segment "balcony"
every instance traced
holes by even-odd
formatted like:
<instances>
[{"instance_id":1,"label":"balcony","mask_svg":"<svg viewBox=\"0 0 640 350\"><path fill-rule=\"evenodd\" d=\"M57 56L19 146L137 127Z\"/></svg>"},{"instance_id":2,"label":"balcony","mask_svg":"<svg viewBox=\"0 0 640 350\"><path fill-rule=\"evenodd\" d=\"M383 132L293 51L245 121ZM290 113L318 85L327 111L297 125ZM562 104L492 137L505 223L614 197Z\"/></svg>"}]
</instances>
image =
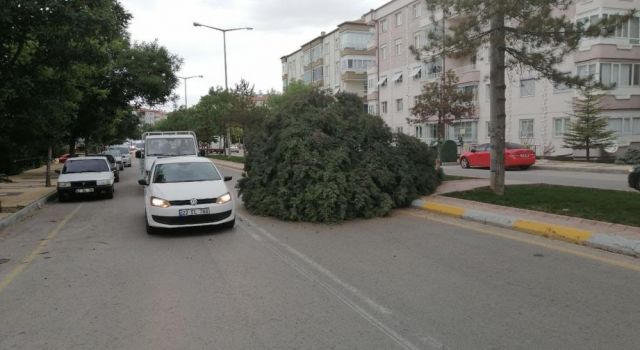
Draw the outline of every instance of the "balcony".
<instances>
[{"instance_id":1,"label":"balcony","mask_svg":"<svg viewBox=\"0 0 640 350\"><path fill-rule=\"evenodd\" d=\"M367 73L365 72L351 71L344 71L342 72L341 73L341 79L344 81L356 80L360 80L364 81L367 80Z\"/></svg>"},{"instance_id":2,"label":"balcony","mask_svg":"<svg viewBox=\"0 0 640 350\"><path fill-rule=\"evenodd\" d=\"M459 83L476 82L480 81L480 72L476 65L469 65L460 67L451 68L459 78Z\"/></svg>"}]
</instances>

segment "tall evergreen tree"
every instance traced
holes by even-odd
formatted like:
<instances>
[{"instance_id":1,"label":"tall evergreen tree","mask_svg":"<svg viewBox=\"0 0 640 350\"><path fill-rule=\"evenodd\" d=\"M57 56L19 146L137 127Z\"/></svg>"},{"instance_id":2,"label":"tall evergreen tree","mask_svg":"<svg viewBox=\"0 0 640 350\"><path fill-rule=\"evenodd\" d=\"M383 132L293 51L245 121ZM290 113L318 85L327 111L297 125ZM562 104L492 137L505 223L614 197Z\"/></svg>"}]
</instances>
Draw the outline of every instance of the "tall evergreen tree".
<instances>
[{"instance_id":1,"label":"tall evergreen tree","mask_svg":"<svg viewBox=\"0 0 640 350\"><path fill-rule=\"evenodd\" d=\"M441 35L437 30L429 33L430 43L424 48L427 53L457 57L474 55L482 45L489 45L490 77L490 109L491 163L490 184L495 193L500 195L504 194L504 183L505 109L505 70L515 67L525 68L535 71L541 77L572 86L585 84L586 79L564 75L557 67L567 54L575 50L583 37L611 35L616 25L629 19L634 13L610 16L587 26L566 16L567 11L574 2L570 0L546 0L524 1L500 0L430 0L425 3L432 14L433 23L444 18L456 19L449 23L450 28Z\"/></svg>"},{"instance_id":2,"label":"tall evergreen tree","mask_svg":"<svg viewBox=\"0 0 640 350\"><path fill-rule=\"evenodd\" d=\"M423 86L422 93L416 97L415 105L411 109L411 116L407 121L411 124L423 124L427 122L435 120L437 123L437 137L438 145L440 148L445 137L445 126L465 117L472 115L475 109L473 102L473 93L464 91L458 87L458 78L452 70L448 70L443 81L428 82Z\"/></svg>"},{"instance_id":3,"label":"tall evergreen tree","mask_svg":"<svg viewBox=\"0 0 640 350\"><path fill-rule=\"evenodd\" d=\"M578 98L572 102L573 111L570 115L576 119L569 123L568 131L564 135L563 139L565 147L576 149L582 149L586 150L586 160L590 161L590 150L593 148L605 148L611 145L613 140L615 140L614 132L607 129L608 123L608 118L600 115L602 110L600 100L602 95L596 93L593 85L586 85L581 91L582 98Z\"/></svg>"}]
</instances>

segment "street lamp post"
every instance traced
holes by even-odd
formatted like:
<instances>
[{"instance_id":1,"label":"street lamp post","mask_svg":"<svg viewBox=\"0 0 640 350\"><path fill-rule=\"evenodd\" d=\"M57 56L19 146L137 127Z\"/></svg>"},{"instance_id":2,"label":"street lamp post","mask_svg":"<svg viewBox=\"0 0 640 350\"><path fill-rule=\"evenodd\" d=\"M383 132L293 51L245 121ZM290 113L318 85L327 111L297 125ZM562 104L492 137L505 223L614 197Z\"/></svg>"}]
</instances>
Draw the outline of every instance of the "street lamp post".
<instances>
[{"instance_id":1,"label":"street lamp post","mask_svg":"<svg viewBox=\"0 0 640 350\"><path fill-rule=\"evenodd\" d=\"M197 76L179 77L177 78L182 79L183 79L184 83L185 93L185 109L189 108L188 107L187 98L187 80L193 78L203 78L203 75L195 75Z\"/></svg>"},{"instance_id":2,"label":"street lamp post","mask_svg":"<svg viewBox=\"0 0 640 350\"><path fill-rule=\"evenodd\" d=\"M227 66L226 43L226 33L228 32L240 30L253 30L253 27L246 27L232 28L224 29L202 24L194 21L193 26L198 27L204 27L222 32L223 36L223 44L224 60L225 82L225 91L228 91L228 85ZM230 128L227 127L227 145L230 140ZM228 147L225 147L225 151L227 155L231 155Z\"/></svg>"}]
</instances>

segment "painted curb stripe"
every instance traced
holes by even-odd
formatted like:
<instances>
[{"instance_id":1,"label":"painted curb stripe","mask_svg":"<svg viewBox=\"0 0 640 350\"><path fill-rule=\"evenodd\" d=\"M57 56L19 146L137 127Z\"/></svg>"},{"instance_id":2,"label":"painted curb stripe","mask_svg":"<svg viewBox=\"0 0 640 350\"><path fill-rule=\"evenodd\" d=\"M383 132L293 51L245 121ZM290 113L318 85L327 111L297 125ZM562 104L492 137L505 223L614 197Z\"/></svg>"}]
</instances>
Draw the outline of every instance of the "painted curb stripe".
<instances>
[{"instance_id":1,"label":"painted curb stripe","mask_svg":"<svg viewBox=\"0 0 640 350\"><path fill-rule=\"evenodd\" d=\"M534 234L563 240L581 244L587 241L591 236L593 234L589 231L577 229L565 226L550 224L527 220L518 219L514 222L513 227Z\"/></svg>"},{"instance_id":2,"label":"painted curb stripe","mask_svg":"<svg viewBox=\"0 0 640 350\"><path fill-rule=\"evenodd\" d=\"M439 213L456 217L460 218L465 214L465 209L463 208L447 205L436 203L431 202L427 202L422 204L422 209L423 209Z\"/></svg>"}]
</instances>

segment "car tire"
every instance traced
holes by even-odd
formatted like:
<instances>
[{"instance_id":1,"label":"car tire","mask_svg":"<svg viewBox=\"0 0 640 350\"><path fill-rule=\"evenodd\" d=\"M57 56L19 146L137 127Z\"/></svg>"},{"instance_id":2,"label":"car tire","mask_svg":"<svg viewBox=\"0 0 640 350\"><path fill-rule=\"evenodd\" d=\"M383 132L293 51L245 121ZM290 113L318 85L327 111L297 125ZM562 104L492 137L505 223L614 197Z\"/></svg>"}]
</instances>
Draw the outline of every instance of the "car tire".
<instances>
[{"instance_id":1,"label":"car tire","mask_svg":"<svg viewBox=\"0 0 640 350\"><path fill-rule=\"evenodd\" d=\"M118 176L114 178L114 180L116 183L120 181L119 176Z\"/></svg>"},{"instance_id":2,"label":"car tire","mask_svg":"<svg viewBox=\"0 0 640 350\"><path fill-rule=\"evenodd\" d=\"M467 158L461 158L460 160L460 164L463 169L467 169L471 167L470 166L468 159L467 161Z\"/></svg>"},{"instance_id":3,"label":"car tire","mask_svg":"<svg viewBox=\"0 0 640 350\"><path fill-rule=\"evenodd\" d=\"M636 184L635 188L638 190L640 190L640 174L636 180Z\"/></svg>"},{"instance_id":4,"label":"car tire","mask_svg":"<svg viewBox=\"0 0 640 350\"><path fill-rule=\"evenodd\" d=\"M521 166L520 169L522 170L526 170L530 168L532 166L528 165L526 166Z\"/></svg>"},{"instance_id":5,"label":"car tire","mask_svg":"<svg viewBox=\"0 0 640 350\"><path fill-rule=\"evenodd\" d=\"M219 226L222 228L230 229L234 227L235 225L235 217L233 220L220 224Z\"/></svg>"},{"instance_id":6,"label":"car tire","mask_svg":"<svg viewBox=\"0 0 640 350\"><path fill-rule=\"evenodd\" d=\"M110 191L105 195L105 198L109 199L113 199L114 197L114 191L115 191L113 187L112 187Z\"/></svg>"},{"instance_id":7,"label":"car tire","mask_svg":"<svg viewBox=\"0 0 640 350\"><path fill-rule=\"evenodd\" d=\"M145 213L145 218L144 216L145 221L145 225L146 233L150 235L152 235L158 233L158 229L154 227L149 225L147 218L146 211Z\"/></svg>"},{"instance_id":8,"label":"car tire","mask_svg":"<svg viewBox=\"0 0 640 350\"><path fill-rule=\"evenodd\" d=\"M69 196L65 194L59 194L58 197L58 201L61 203L69 201Z\"/></svg>"}]
</instances>

